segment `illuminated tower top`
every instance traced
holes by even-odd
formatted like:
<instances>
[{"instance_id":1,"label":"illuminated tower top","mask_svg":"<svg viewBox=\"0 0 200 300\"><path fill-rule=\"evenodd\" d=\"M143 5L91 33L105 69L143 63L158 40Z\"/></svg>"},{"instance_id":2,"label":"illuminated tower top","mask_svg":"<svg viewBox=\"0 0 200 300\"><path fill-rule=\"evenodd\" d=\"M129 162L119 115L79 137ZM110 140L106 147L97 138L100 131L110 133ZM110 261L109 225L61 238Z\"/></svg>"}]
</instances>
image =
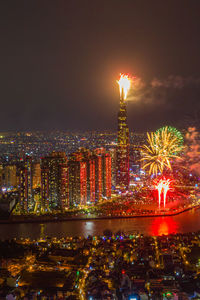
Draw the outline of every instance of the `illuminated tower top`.
<instances>
[{"instance_id":1,"label":"illuminated tower top","mask_svg":"<svg viewBox=\"0 0 200 300\"><path fill-rule=\"evenodd\" d=\"M131 79L127 76L129 75L121 74L120 75L120 79L116 82L119 84L120 96L120 101L123 101L127 99L127 95L131 85Z\"/></svg>"}]
</instances>

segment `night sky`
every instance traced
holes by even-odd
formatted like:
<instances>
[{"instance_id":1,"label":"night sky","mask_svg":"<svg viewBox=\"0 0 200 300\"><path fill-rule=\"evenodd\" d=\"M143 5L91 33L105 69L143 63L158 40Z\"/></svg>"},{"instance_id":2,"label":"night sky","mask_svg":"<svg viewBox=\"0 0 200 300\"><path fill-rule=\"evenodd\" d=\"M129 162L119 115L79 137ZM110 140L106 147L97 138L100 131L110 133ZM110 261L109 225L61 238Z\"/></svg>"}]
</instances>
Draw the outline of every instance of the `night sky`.
<instances>
[{"instance_id":1,"label":"night sky","mask_svg":"<svg viewBox=\"0 0 200 300\"><path fill-rule=\"evenodd\" d=\"M199 125L200 111L200 0L195 0L171 0L164 1L144 0L96 0L34 1L6 0L0 2L0 38L1 42L0 53L0 97L1 101L0 114L0 131L9 130L50 130L54 129L65 130L117 130L117 113L119 105L119 93L116 81L120 73L128 73L136 77L135 86L129 95L128 110L128 119L130 130L141 131L153 130L165 125L173 125L179 128L190 126Z\"/></svg>"}]
</instances>

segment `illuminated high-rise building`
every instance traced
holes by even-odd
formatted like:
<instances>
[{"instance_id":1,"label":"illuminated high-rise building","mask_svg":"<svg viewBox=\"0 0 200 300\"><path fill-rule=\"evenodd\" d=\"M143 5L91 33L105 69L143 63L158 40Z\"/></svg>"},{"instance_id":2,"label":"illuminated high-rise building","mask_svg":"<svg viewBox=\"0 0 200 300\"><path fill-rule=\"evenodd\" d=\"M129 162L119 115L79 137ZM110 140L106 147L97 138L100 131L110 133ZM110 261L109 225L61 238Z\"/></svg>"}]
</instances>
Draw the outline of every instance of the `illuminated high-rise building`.
<instances>
[{"instance_id":1,"label":"illuminated high-rise building","mask_svg":"<svg viewBox=\"0 0 200 300\"><path fill-rule=\"evenodd\" d=\"M5 166L3 171L4 175L4 186L7 188L15 188L17 185L17 174L16 165L9 165Z\"/></svg>"},{"instance_id":2,"label":"illuminated high-rise building","mask_svg":"<svg viewBox=\"0 0 200 300\"><path fill-rule=\"evenodd\" d=\"M31 210L32 210L34 206L32 188L32 171L31 164L32 166L32 161L31 157L25 157L24 162L23 160L18 168L19 184L19 209L21 213L27 213Z\"/></svg>"},{"instance_id":3,"label":"illuminated high-rise building","mask_svg":"<svg viewBox=\"0 0 200 300\"><path fill-rule=\"evenodd\" d=\"M105 152L105 149L101 148L102 149L97 149L92 153L88 150L84 149L80 149L76 152L71 155L68 162L69 186L69 202L71 206L83 205L100 201L102 197L109 198L111 197L111 158L110 154Z\"/></svg>"},{"instance_id":4,"label":"illuminated high-rise building","mask_svg":"<svg viewBox=\"0 0 200 300\"><path fill-rule=\"evenodd\" d=\"M50 174L48 162L44 157L41 162L41 208L40 206L42 214L43 213L49 210L49 172Z\"/></svg>"},{"instance_id":5,"label":"illuminated high-rise building","mask_svg":"<svg viewBox=\"0 0 200 300\"><path fill-rule=\"evenodd\" d=\"M125 102L123 88L120 97L120 108L118 114L118 135L117 150L116 157L117 155L116 164L116 186L123 189L128 189L129 187L129 130L127 122L127 115L126 104Z\"/></svg>"},{"instance_id":6,"label":"illuminated high-rise building","mask_svg":"<svg viewBox=\"0 0 200 300\"><path fill-rule=\"evenodd\" d=\"M134 174L139 174L141 166L141 150L139 146L133 146L131 150L131 155L132 153L131 158L130 167L132 170Z\"/></svg>"},{"instance_id":7,"label":"illuminated high-rise building","mask_svg":"<svg viewBox=\"0 0 200 300\"><path fill-rule=\"evenodd\" d=\"M87 177L87 195L87 201L94 203L96 200L95 180L95 162L96 156L92 155L91 155L88 160Z\"/></svg>"},{"instance_id":8,"label":"illuminated high-rise building","mask_svg":"<svg viewBox=\"0 0 200 300\"><path fill-rule=\"evenodd\" d=\"M87 203L88 177L88 168L89 164L88 159L89 154L85 149L81 149L76 152L71 154L68 163L69 188L69 205L71 206L84 205Z\"/></svg>"},{"instance_id":9,"label":"illuminated high-rise building","mask_svg":"<svg viewBox=\"0 0 200 300\"><path fill-rule=\"evenodd\" d=\"M111 156L111 180L112 186L114 186L115 188L116 184L116 148L111 148L110 150L109 148L109 153Z\"/></svg>"},{"instance_id":10,"label":"illuminated high-rise building","mask_svg":"<svg viewBox=\"0 0 200 300\"><path fill-rule=\"evenodd\" d=\"M3 167L3 166L4 165L0 164L0 187L1 189L4 183L4 177L3 179L4 175L3 172L4 174L3 170L4 172Z\"/></svg>"},{"instance_id":11,"label":"illuminated high-rise building","mask_svg":"<svg viewBox=\"0 0 200 300\"><path fill-rule=\"evenodd\" d=\"M67 158L65 152L54 152L49 156L42 158L41 165L41 210L45 212L48 208L53 209L64 210L64 208L68 206L67 199Z\"/></svg>"},{"instance_id":12,"label":"illuminated high-rise building","mask_svg":"<svg viewBox=\"0 0 200 300\"><path fill-rule=\"evenodd\" d=\"M101 200L102 198L103 192L103 188L102 167L102 155L98 148L95 152L95 199L97 202Z\"/></svg>"},{"instance_id":13,"label":"illuminated high-rise building","mask_svg":"<svg viewBox=\"0 0 200 300\"><path fill-rule=\"evenodd\" d=\"M41 184L41 169L40 164L38 161L37 163L33 163L32 166L32 185L33 189L40 188Z\"/></svg>"},{"instance_id":14,"label":"illuminated high-rise building","mask_svg":"<svg viewBox=\"0 0 200 300\"><path fill-rule=\"evenodd\" d=\"M105 153L102 157L102 179L103 184L102 185L103 189L103 193L102 193L105 198L109 199L111 196L111 157L109 153Z\"/></svg>"},{"instance_id":15,"label":"illuminated high-rise building","mask_svg":"<svg viewBox=\"0 0 200 300\"><path fill-rule=\"evenodd\" d=\"M19 210L21 214L29 212L28 211L28 199L27 176L27 170L26 172L25 167L20 167L19 171L18 169L19 179Z\"/></svg>"},{"instance_id":16,"label":"illuminated high-rise building","mask_svg":"<svg viewBox=\"0 0 200 300\"><path fill-rule=\"evenodd\" d=\"M97 157L96 164L97 165L96 172L96 196L99 201L100 199L101 201L102 197L109 199L111 196L111 185L112 187L111 178L111 157L110 153L106 152L107 151L103 148L99 148L94 151Z\"/></svg>"},{"instance_id":17,"label":"illuminated high-rise building","mask_svg":"<svg viewBox=\"0 0 200 300\"><path fill-rule=\"evenodd\" d=\"M41 211L41 167L39 162L33 162L31 167L32 171L32 195L34 202L34 211L35 213L39 211Z\"/></svg>"}]
</instances>

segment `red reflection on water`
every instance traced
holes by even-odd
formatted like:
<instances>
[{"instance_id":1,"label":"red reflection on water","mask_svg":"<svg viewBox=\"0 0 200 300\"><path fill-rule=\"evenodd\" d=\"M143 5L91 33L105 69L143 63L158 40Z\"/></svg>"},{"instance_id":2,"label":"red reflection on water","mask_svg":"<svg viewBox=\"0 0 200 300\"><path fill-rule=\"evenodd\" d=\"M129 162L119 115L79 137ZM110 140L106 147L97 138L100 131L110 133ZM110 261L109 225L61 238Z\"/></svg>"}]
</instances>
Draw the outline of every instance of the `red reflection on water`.
<instances>
[{"instance_id":1,"label":"red reflection on water","mask_svg":"<svg viewBox=\"0 0 200 300\"><path fill-rule=\"evenodd\" d=\"M166 235L174 233L177 233L178 229L178 225L177 224L172 217L159 217L154 220L150 229L150 234L154 236Z\"/></svg>"}]
</instances>

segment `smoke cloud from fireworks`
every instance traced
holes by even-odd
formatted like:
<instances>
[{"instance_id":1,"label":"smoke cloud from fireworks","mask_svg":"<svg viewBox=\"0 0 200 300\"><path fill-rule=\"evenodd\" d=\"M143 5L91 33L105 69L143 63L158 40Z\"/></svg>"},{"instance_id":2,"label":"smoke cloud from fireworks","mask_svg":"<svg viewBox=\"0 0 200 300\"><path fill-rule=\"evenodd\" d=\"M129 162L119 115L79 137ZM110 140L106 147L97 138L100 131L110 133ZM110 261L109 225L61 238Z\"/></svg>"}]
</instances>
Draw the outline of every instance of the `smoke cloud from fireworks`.
<instances>
[{"instance_id":1,"label":"smoke cloud from fireworks","mask_svg":"<svg viewBox=\"0 0 200 300\"><path fill-rule=\"evenodd\" d=\"M200 88L200 78L188 77L184 77L177 75L171 75L164 79L154 78L153 80L149 81L150 82L145 81L138 77L134 78L134 84L131 88L129 92L129 96L127 97L127 101L131 101L136 102L140 101L144 104L162 104L166 103L166 102L169 97L169 90L179 92L185 88L191 87L196 88Z\"/></svg>"},{"instance_id":2,"label":"smoke cloud from fireworks","mask_svg":"<svg viewBox=\"0 0 200 300\"><path fill-rule=\"evenodd\" d=\"M187 145L185 155L185 161L190 171L196 175L200 176L200 136L198 132L195 127L189 127L185 137Z\"/></svg>"},{"instance_id":3,"label":"smoke cloud from fireworks","mask_svg":"<svg viewBox=\"0 0 200 300\"><path fill-rule=\"evenodd\" d=\"M185 78L181 76L175 75L177 76L171 75L165 79L161 80L157 78L154 78L151 83L151 86L154 88L162 87L167 88L181 89L187 86L192 85L200 85L200 78L186 77Z\"/></svg>"}]
</instances>

